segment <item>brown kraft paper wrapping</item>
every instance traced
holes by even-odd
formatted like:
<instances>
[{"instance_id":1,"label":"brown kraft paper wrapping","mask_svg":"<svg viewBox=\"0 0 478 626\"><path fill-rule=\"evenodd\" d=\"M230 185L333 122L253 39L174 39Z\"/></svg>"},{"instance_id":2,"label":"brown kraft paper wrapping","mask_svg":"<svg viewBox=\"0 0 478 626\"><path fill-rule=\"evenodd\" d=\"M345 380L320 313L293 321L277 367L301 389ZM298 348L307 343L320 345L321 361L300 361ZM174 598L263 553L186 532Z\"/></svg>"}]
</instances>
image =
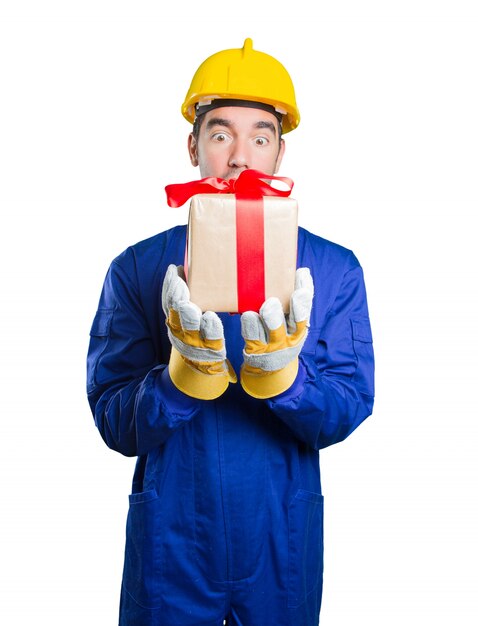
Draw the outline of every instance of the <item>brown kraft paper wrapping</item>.
<instances>
[{"instance_id":1,"label":"brown kraft paper wrapping","mask_svg":"<svg viewBox=\"0 0 478 626\"><path fill-rule=\"evenodd\" d=\"M191 199L188 229L188 273L187 278L192 301L204 311L227 312L234 313L238 312L236 242L236 197L232 194L198 194ZM279 297L285 313L289 313L289 302L294 286L297 256L298 212L297 201L291 198L264 196L264 215L265 299L272 296Z\"/></svg>"}]
</instances>

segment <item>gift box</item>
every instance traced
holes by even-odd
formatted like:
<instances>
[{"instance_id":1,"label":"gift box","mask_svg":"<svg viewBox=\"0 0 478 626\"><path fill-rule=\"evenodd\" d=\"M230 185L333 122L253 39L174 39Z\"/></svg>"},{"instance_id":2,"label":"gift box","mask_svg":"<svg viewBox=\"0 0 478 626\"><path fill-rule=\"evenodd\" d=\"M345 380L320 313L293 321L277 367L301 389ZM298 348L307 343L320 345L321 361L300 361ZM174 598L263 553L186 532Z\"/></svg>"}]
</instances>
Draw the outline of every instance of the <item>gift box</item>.
<instances>
[{"instance_id":1,"label":"gift box","mask_svg":"<svg viewBox=\"0 0 478 626\"><path fill-rule=\"evenodd\" d=\"M289 313L289 301L294 288L297 261L298 209L297 200L288 197L293 184L290 179L275 177L253 170L246 170L236 179L229 180L209 178L178 185L169 185L166 189L169 206L179 206L191 197L188 223L186 253L184 267L192 301L204 311L239 313L249 310L257 311L269 296L279 297L285 313ZM271 179L283 181L291 187L288 191L282 191L271 186Z\"/></svg>"},{"instance_id":2,"label":"gift box","mask_svg":"<svg viewBox=\"0 0 478 626\"><path fill-rule=\"evenodd\" d=\"M187 280L191 295L191 301L195 303L204 311L241 313L248 309L258 311L264 300L271 296L277 296L288 314L290 295L294 288L297 254L298 209L296 200L290 198L264 197L259 201L249 200L247 210L239 207L235 194L198 194L191 199L187 239ZM263 203L263 208L253 205Z\"/></svg>"}]
</instances>

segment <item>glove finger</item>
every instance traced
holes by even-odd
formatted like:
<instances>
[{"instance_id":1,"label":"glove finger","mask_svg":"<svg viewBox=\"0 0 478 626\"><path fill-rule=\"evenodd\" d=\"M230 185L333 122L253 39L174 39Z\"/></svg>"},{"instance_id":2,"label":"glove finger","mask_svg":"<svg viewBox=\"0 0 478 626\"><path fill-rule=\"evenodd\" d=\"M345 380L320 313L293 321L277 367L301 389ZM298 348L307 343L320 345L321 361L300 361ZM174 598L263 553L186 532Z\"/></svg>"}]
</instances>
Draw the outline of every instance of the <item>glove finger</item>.
<instances>
[{"instance_id":1,"label":"glove finger","mask_svg":"<svg viewBox=\"0 0 478 626\"><path fill-rule=\"evenodd\" d=\"M304 267L296 269L295 282L295 290L299 289L304 288L308 289L314 295L314 286L312 277L309 268Z\"/></svg>"},{"instance_id":2,"label":"glove finger","mask_svg":"<svg viewBox=\"0 0 478 626\"><path fill-rule=\"evenodd\" d=\"M290 306L293 320L295 323L309 320L311 311L313 294L307 288L301 288L295 291L294 291L291 297L291 304Z\"/></svg>"},{"instance_id":3,"label":"glove finger","mask_svg":"<svg viewBox=\"0 0 478 626\"><path fill-rule=\"evenodd\" d=\"M267 342L267 337L265 329L260 316L257 312L247 311L241 315L241 334L245 341L259 341L265 343Z\"/></svg>"},{"instance_id":4,"label":"glove finger","mask_svg":"<svg viewBox=\"0 0 478 626\"><path fill-rule=\"evenodd\" d=\"M224 338L224 334L223 325L221 320L217 314L211 311L206 311L202 316L200 322L200 331L202 336L207 340L220 340Z\"/></svg>"},{"instance_id":5,"label":"glove finger","mask_svg":"<svg viewBox=\"0 0 478 626\"><path fill-rule=\"evenodd\" d=\"M162 307L166 317L168 317L169 311L169 304L168 302L171 289L171 284L174 277L177 272L176 267L177 266L171 265L168 266L163 282L161 297Z\"/></svg>"},{"instance_id":6,"label":"glove finger","mask_svg":"<svg viewBox=\"0 0 478 626\"><path fill-rule=\"evenodd\" d=\"M285 318L282 306L279 299L276 297L270 297L265 301L260 310L260 315L267 331L273 331L278 329L283 325L285 329Z\"/></svg>"},{"instance_id":7,"label":"glove finger","mask_svg":"<svg viewBox=\"0 0 478 626\"><path fill-rule=\"evenodd\" d=\"M290 310L287 322L288 332L291 334L295 333L297 328L296 323L307 320L310 318L314 289L313 280L309 268L300 268L296 271L295 284L295 289L290 300Z\"/></svg>"},{"instance_id":8,"label":"glove finger","mask_svg":"<svg viewBox=\"0 0 478 626\"><path fill-rule=\"evenodd\" d=\"M181 302L190 300L190 295L189 290L185 282L181 277L177 267L171 264L168 268L163 286L163 309L167 315L171 307L177 310L179 303Z\"/></svg>"},{"instance_id":9,"label":"glove finger","mask_svg":"<svg viewBox=\"0 0 478 626\"><path fill-rule=\"evenodd\" d=\"M197 305L189 301L180 301L174 307L178 312L182 329L190 331L199 331L201 319L201 310Z\"/></svg>"}]
</instances>

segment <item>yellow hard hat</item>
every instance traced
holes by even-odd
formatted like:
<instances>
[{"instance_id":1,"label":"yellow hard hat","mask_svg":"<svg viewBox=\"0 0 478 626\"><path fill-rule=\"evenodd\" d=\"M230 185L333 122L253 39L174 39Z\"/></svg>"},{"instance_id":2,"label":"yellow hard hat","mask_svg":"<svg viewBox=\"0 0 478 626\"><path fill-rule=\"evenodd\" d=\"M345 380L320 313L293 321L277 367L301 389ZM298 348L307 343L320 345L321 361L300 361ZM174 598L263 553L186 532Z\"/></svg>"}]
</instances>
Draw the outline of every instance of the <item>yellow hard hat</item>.
<instances>
[{"instance_id":1,"label":"yellow hard hat","mask_svg":"<svg viewBox=\"0 0 478 626\"><path fill-rule=\"evenodd\" d=\"M261 103L272 106L278 113L283 114L283 134L298 127L300 117L295 98L295 93L292 81L287 71L281 63L271 56L252 49L252 39L247 38L242 49L227 49L214 54L205 60L196 71L181 109L184 117L190 122L194 122L196 105L207 105L216 99L241 100Z\"/></svg>"}]
</instances>

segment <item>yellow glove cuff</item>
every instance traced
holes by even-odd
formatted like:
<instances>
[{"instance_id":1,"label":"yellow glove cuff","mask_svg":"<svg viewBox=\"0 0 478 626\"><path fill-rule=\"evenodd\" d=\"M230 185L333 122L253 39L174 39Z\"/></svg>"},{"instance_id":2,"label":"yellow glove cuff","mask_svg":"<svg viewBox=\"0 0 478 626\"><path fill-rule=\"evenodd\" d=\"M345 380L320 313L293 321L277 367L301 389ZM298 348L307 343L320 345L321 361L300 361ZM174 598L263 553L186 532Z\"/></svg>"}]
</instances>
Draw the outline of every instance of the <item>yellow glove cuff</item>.
<instances>
[{"instance_id":1,"label":"yellow glove cuff","mask_svg":"<svg viewBox=\"0 0 478 626\"><path fill-rule=\"evenodd\" d=\"M244 364L241 369L241 385L246 392L253 397L260 399L265 399L273 397L287 390L292 384L297 376L299 364L298 356L282 369L269 372Z\"/></svg>"},{"instance_id":2,"label":"yellow glove cuff","mask_svg":"<svg viewBox=\"0 0 478 626\"><path fill-rule=\"evenodd\" d=\"M181 391L187 395L198 399L207 400L216 399L224 393L230 382L237 383L237 377L231 365L227 359L222 369L220 364L203 364L205 371L198 369L190 362L183 358L176 348L172 347L169 365L169 375L174 385Z\"/></svg>"}]
</instances>

